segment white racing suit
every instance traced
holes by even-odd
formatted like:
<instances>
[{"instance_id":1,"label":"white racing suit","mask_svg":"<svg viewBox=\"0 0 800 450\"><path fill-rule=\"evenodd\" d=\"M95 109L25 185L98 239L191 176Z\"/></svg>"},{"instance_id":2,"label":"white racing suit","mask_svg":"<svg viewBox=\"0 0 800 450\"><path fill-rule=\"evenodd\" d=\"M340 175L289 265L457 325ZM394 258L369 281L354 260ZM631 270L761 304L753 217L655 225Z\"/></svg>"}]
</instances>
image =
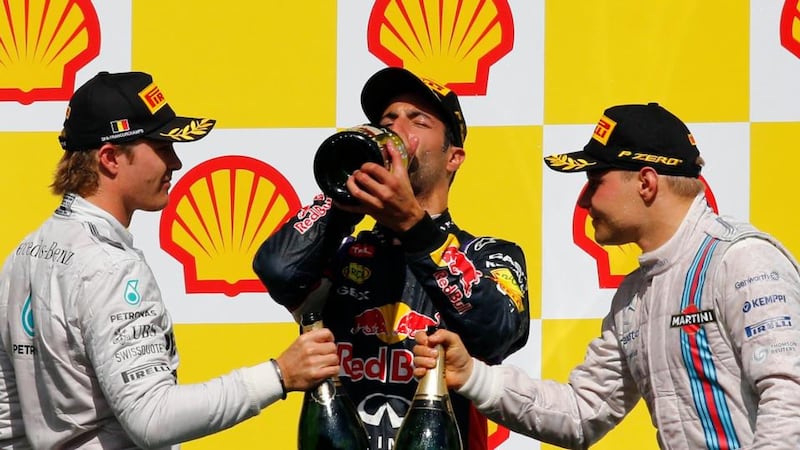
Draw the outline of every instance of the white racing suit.
<instances>
[{"instance_id":1,"label":"white racing suit","mask_svg":"<svg viewBox=\"0 0 800 450\"><path fill-rule=\"evenodd\" d=\"M614 427L643 397L649 410L661 449L800 449L800 428L796 423L800 407L800 288L797 262L780 243L749 225L720 218L708 208L704 197L699 195L676 234L663 247L640 256L640 267L626 278L612 299L611 311L603 321L601 336L591 341L584 362L569 374L569 384L529 379L520 369L508 366L489 367L477 360L471 378L458 392L471 399L481 412L518 432L567 448L587 448Z\"/></svg>"},{"instance_id":2,"label":"white racing suit","mask_svg":"<svg viewBox=\"0 0 800 450\"><path fill-rule=\"evenodd\" d=\"M10 389L0 400L0 448L26 436L34 448L85 448L120 449L164 447L224 429L257 414L264 407L282 397L282 388L270 362L237 370L202 384L176 385L178 362L172 323L152 273L141 252L133 247L132 235L113 217L80 197L68 193L53 216L18 246L7 260L0 278L0 321L1 359L0 387L16 382L16 390Z\"/></svg>"}]
</instances>

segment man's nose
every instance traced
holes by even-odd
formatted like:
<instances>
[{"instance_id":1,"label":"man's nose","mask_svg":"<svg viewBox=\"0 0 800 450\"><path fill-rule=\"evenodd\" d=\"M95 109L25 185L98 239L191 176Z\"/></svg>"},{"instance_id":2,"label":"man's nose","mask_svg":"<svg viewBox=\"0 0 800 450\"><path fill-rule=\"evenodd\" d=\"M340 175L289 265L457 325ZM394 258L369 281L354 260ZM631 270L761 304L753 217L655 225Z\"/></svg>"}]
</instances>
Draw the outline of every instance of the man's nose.
<instances>
[{"instance_id":1,"label":"man's nose","mask_svg":"<svg viewBox=\"0 0 800 450\"><path fill-rule=\"evenodd\" d=\"M400 136L405 142L408 135L408 126L401 120L396 120L392 122L389 128L394 132Z\"/></svg>"},{"instance_id":2,"label":"man's nose","mask_svg":"<svg viewBox=\"0 0 800 450\"><path fill-rule=\"evenodd\" d=\"M168 158L167 165L171 170L176 171L182 169L182 163L180 159L175 152L174 148L172 148L169 153Z\"/></svg>"},{"instance_id":3,"label":"man's nose","mask_svg":"<svg viewBox=\"0 0 800 450\"><path fill-rule=\"evenodd\" d=\"M589 210L591 203L591 199L592 191L587 185L582 191L579 196L577 204L581 208Z\"/></svg>"},{"instance_id":4,"label":"man's nose","mask_svg":"<svg viewBox=\"0 0 800 450\"><path fill-rule=\"evenodd\" d=\"M409 153L410 157L416 149L411 149L412 135L411 128L407 121L399 120L395 120L389 128L396 134L400 137Z\"/></svg>"}]
</instances>

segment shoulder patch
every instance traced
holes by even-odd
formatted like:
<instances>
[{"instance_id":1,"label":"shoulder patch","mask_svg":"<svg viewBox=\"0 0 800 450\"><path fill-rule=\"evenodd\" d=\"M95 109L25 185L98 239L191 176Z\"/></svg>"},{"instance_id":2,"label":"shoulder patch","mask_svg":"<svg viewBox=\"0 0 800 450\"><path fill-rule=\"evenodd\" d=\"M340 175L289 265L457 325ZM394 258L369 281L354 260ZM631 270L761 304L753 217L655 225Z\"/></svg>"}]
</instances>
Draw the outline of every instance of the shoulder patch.
<instances>
[{"instance_id":1,"label":"shoulder patch","mask_svg":"<svg viewBox=\"0 0 800 450\"><path fill-rule=\"evenodd\" d=\"M100 234L95 225L87 222L87 224L91 234L100 241L107 244L112 246L121 250L125 250L124 246L120 243Z\"/></svg>"},{"instance_id":2,"label":"shoulder patch","mask_svg":"<svg viewBox=\"0 0 800 450\"><path fill-rule=\"evenodd\" d=\"M745 222L736 221L722 217L717 217L712 225L708 229L707 233L712 237L722 241L726 241L730 242L753 236L761 237L765 234L750 224Z\"/></svg>"}]
</instances>

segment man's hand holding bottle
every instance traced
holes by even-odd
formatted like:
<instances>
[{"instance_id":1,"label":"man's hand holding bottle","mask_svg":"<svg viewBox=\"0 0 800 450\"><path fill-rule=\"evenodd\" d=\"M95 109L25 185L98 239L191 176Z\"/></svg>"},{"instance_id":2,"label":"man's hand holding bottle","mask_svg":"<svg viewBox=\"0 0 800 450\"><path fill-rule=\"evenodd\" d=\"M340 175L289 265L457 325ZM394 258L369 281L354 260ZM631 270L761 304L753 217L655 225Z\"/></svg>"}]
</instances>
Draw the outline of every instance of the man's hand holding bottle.
<instances>
[{"instance_id":1,"label":"man's hand holding bottle","mask_svg":"<svg viewBox=\"0 0 800 450\"><path fill-rule=\"evenodd\" d=\"M445 381L449 389L457 389L463 386L469 378L473 369L473 360L458 335L445 329L440 329L428 336L424 331L418 331L415 335L416 344L413 349L414 355L414 376L421 379L429 370L435 367L438 354L436 346L441 345L445 355Z\"/></svg>"},{"instance_id":2,"label":"man's hand holding bottle","mask_svg":"<svg viewBox=\"0 0 800 450\"><path fill-rule=\"evenodd\" d=\"M339 360L332 332L326 328L320 328L300 335L276 360L281 373L286 391L305 391L314 387L324 380L339 374Z\"/></svg>"}]
</instances>

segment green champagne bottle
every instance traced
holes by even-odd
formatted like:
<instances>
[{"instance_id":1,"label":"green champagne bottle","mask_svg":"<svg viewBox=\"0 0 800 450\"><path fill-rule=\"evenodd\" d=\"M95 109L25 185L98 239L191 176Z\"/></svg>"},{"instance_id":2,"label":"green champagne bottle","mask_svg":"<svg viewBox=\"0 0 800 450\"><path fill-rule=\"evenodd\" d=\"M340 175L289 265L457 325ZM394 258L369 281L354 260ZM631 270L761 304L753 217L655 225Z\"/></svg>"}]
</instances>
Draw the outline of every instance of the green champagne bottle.
<instances>
[{"instance_id":1,"label":"green champagne bottle","mask_svg":"<svg viewBox=\"0 0 800 450\"><path fill-rule=\"evenodd\" d=\"M369 439L365 428L352 402L344 390L337 375L324 381L314 388L305 392L300 415L298 433L298 450L369 450ZM301 321L303 333L323 326L320 313L307 313L302 316Z\"/></svg>"},{"instance_id":2,"label":"green champagne bottle","mask_svg":"<svg viewBox=\"0 0 800 450\"><path fill-rule=\"evenodd\" d=\"M409 410L404 418L395 440L394 450L463 450L459 429L454 414L444 379L445 371L444 351L441 346L437 346L438 354L437 364L435 368L428 371L424 377L420 380Z\"/></svg>"}]
</instances>

